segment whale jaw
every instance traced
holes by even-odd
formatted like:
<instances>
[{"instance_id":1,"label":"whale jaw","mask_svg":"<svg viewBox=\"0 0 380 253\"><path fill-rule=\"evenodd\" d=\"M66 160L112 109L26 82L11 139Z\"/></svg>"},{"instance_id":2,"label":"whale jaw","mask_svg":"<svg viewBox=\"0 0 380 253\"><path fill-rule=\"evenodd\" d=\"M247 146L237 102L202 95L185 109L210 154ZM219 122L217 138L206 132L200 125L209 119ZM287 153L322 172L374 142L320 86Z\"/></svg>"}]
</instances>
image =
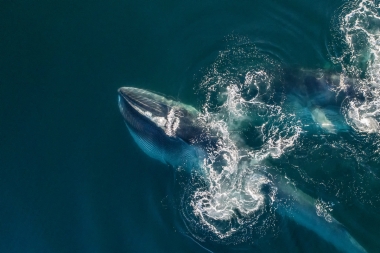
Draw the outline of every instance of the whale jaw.
<instances>
[{"instance_id":1,"label":"whale jaw","mask_svg":"<svg viewBox=\"0 0 380 253\"><path fill-rule=\"evenodd\" d=\"M201 122L198 120L199 112L193 107L168 98L159 94L145 90L132 87L123 87L118 90L119 94L119 107L120 111L123 116L125 121L130 128L136 125L136 117L143 118L150 124L154 125L162 130L168 137L176 137L181 139L188 144L193 144L195 136L199 136L203 130Z\"/></svg>"},{"instance_id":2,"label":"whale jaw","mask_svg":"<svg viewBox=\"0 0 380 253\"><path fill-rule=\"evenodd\" d=\"M189 170L200 167L199 163L201 163L205 156L204 151L194 144L193 138L201 133L202 129L198 121L198 113L194 108L153 92L131 87L123 87L118 90L119 96L119 108L128 129L134 140L143 151L149 156L166 164L172 165L174 167L183 167Z\"/></svg>"}]
</instances>

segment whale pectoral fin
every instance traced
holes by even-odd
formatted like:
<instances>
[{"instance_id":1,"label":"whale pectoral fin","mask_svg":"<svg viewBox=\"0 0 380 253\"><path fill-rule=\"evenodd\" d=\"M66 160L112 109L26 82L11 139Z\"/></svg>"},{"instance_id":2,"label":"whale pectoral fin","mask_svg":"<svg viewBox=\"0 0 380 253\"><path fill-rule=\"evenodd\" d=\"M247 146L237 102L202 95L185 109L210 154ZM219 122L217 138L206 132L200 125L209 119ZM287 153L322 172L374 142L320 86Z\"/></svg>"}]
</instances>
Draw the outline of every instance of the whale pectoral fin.
<instances>
[{"instance_id":1,"label":"whale pectoral fin","mask_svg":"<svg viewBox=\"0 0 380 253\"><path fill-rule=\"evenodd\" d=\"M329 132L330 133L334 133L348 131L349 127L346 123L344 118L339 112L339 108L331 107L321 108L317 107L312 109L311 110L311 114L314 121L316 123L325 131Z\"/></svg>"}]
</instances>

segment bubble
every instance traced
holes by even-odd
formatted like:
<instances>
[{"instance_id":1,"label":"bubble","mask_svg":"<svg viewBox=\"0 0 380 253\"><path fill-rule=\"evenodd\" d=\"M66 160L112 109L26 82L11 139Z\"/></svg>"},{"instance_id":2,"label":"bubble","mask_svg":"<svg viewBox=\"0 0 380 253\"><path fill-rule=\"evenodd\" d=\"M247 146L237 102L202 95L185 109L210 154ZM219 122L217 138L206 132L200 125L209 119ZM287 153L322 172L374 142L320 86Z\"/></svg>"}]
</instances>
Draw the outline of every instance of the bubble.
<instances>
[{"instance_id":1,"label":"bubble","mask_svg":"<svg viewBox=\"0 0 380 253\"><path fill-rule=\"evenodd\" d=\"M332 222L333 219L331 215L330 214L333 210L333 203L325 202L323 200L319 199L317 199L315 204L316 210L317 215L325 218L326 221L331 222Z\"/></svg>"}]
</instances>

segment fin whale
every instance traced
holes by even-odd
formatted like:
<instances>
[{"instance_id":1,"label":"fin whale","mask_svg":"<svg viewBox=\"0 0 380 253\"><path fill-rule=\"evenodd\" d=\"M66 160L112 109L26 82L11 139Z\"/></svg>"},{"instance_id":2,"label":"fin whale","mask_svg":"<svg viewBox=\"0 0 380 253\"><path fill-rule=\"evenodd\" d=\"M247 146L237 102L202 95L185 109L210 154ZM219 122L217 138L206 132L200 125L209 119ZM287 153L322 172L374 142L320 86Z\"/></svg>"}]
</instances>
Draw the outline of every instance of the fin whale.
<instances>
[{"instance_id":1,"label":"fin whale","mask_svg":"<svg viewBox=\"0 0 380 253\"><path fill-rule=\"evenodd\" d=\"M175 101L157 93L141 89L130 87L123 87L118 90L118 105L128 130L139 147L149 156L173 167L182 167L188 171L195 170L202 171L202 165L207 156L206 146L215 140L210 137L207 143L198 142L197 137L205 135L203 123L198 119L199 113L194 107ZM346 252L366 252L364 248L348 233L344 226L332 217L328 222L324 217L317 216L315 205L315 200L311 197L299 190L292 187L286 183L283 178L274 182L278 190L277 198L282 199L287 199L291 198L295 201L291 210L279 203L276 210L281 216L289 218L298 224L307 228L315 233L321 238L335 246L339 251ZM207 135L201 139L207 139Z\"/></svg>"}]
</instances>

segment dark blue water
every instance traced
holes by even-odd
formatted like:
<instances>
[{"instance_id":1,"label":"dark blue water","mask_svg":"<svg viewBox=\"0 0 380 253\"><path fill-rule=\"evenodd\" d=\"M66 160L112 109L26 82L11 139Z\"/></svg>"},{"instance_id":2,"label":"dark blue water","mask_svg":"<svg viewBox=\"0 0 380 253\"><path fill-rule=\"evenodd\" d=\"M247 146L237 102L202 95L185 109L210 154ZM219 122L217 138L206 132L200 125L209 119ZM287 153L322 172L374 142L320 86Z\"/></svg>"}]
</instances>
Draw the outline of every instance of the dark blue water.
<instances>
[{"instance_id":1,"label":"dark blue water","mask_svg":"<svg viewBox=\"0 0 380 253\"><path fill-rule=\"evenodd\" d=\"M326 69L362 80L354 89L363 98L343 104L341 112L350 127L348 132L333 134L320 131L313 135L301 135L290 149L284 148L281 155L269 157L264 164L275 172L286 177L330 211L368 252L379 252L380 165L378 121L378 69L379 7L378 2L314 1L289 0L285 1L126 1L1 1L0 13L0 252L210 252L332 252L338 252L333 246L305 228L276 216L265 226L255 227L245 223L237 234L222 240L206 228L186 221L188 203L189 176L146 156L137 146L127 131L117 106L117 89L122 86L133 86L164 93L200 110L207 101L205 87L213 85L220 79L222 86L232 80L238 80L251 69L270 69L273 73L280 69ZM358 27L351 25L356 20L343 22L354 10L359 10ZM257 152L265 145L252 137L251 144Z\"/></svg>"}]
</instances>

